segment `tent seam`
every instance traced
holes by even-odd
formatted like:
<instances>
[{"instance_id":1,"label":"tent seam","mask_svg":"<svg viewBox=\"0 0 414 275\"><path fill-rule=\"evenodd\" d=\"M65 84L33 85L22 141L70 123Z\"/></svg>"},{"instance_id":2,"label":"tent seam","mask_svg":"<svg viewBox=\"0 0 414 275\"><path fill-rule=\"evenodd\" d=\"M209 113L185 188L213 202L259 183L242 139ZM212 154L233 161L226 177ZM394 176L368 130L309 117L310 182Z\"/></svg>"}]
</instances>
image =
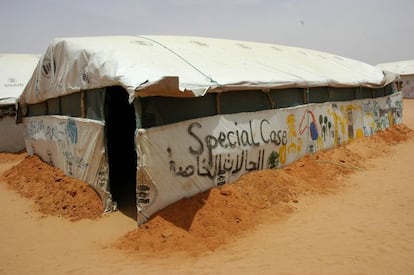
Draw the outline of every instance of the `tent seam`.
<instances>
[{"instance_id":1,"label":"tent seam","mask_svg":"<svg viewBox=\"0 0 414 275\"><path fill-rule=\"evenodd\" d=\"M193 64L178 53L176 52L172 49L160 42L154 39L143 36L136 35L137 37L148 40L154 43L155 43L169 51L175 55L191 67L209 80L210 82L215 84L219 86L223 86L220 84L211 77L198 68Z\"/></svg>"}]
</instances>

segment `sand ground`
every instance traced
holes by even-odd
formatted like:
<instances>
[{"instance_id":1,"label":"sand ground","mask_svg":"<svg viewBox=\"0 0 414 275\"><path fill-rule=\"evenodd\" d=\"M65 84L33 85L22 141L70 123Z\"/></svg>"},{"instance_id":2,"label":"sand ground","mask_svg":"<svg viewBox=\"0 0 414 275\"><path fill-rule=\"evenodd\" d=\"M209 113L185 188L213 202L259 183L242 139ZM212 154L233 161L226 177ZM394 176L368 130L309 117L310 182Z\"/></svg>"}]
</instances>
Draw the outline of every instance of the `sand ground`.
<instances>
[{"instance_id":1,"label":"sand ground","mask_svg":"<svg viewBox=\"0 0 414 275\"><path fill-rule=\"evenodd\" d=\"M182 252L154 253L149 257L129 250L121 250L112 245L116 240L137 227L135 221L121 212L115 212L96 220L84 219L75 222L63 217L45 215L37 210L32 199L23 197L4 182L0 182L0 200L3 206L0 218L0 274L209 274L414 274L414 138L401 142L394 142L385 154L367 158L368 166L340 178L341 186L337 191L303 196L295 203L294 211L284 217L268 215L266 221L226 243L198 256L189 256ZM414 130L414 100L405 99L403 124ZM24 155L16 155L0 162L0 175L24 159ZM364 150L355 145L352 150Z\"/></svg>"}]
</instances>

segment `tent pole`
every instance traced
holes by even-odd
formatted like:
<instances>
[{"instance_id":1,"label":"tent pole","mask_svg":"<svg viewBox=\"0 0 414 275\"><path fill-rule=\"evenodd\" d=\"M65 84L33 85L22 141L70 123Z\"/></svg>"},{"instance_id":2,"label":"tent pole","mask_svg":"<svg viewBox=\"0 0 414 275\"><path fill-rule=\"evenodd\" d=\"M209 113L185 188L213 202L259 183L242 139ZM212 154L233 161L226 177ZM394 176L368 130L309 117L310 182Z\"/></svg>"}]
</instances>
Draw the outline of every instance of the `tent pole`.
<instances>
[{"instance_id":1,"label":"tent pole","mask_svg":"<svg viewBox=\"0 0 414 275\"><path fill-rule=\"evenodd\" d=\"M305 104L309 104L309 87L305 87L307 88L304 88L304 92L303 94L304 98L304 102Z\"/></svg>"},{"instance_id":2,"label":"tent pole","mask_svg":"<svg viewBox=\"0 0 414 275\"><path fill-rule=\"evenodd\" d=\"M271 109L275 109L275 103L273 99L270 94L270 89L265 89L262 91L266 94L270 104L271 108Z\"/></svg>"},{"instance_id":3,"label":"tent pole","mask_svg":"<svg viewBox=\"0 0 414 275\"><path fill-rule=\"evenodd\" d=\"M217 114L221 114L221 104L220 97L221 93L216 93L216 110Z\"/></svg>"},{"instance_id":4,"label":"tent pole","mask_svg":"<svg viewBox=\"0 0 414 275\"><path fill-rule=\"evenodd\" d=\"M80 92L80 102L81 112L81 116L82 118L86 118L86 107L85 100L86 102L85 96L85 92L86 91L82 90Z\"/></svg>"}]
</instances>

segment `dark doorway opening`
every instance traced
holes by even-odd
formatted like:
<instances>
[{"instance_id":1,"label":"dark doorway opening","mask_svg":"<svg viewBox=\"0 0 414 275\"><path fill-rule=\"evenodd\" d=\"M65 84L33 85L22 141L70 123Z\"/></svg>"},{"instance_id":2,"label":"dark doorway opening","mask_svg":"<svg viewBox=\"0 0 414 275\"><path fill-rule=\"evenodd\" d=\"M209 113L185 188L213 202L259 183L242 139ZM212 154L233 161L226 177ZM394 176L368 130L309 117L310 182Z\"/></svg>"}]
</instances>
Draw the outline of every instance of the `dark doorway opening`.
<instances>
[{"instance_id":1,"label":"dark doorway opening","mask_svg":"<svg viewBox=\"0 0 414 275\"><path fill-rule=\"evenodd\" d=\"M109 172L109 183L113 201L117 202L118 209L126 215L136 220L136 176L137 158L135 148L135 130L136 126L134 106L128 102L128 94L121 86L106 87L105 104L105 124L106 144L108 156Z\"/></svg>"}]
</instances>

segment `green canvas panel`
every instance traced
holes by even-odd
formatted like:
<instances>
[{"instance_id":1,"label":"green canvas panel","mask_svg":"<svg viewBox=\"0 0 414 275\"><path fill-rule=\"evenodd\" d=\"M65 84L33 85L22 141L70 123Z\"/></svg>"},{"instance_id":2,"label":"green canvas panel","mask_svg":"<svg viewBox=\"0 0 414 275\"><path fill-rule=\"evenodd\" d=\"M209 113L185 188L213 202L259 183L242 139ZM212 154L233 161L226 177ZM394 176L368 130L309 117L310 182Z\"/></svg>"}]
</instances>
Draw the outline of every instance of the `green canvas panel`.
<instances>
[{"instance_id":1,"label":"green canvas panel","mask_svg":"<svg viewBox=\"0 0 414 275\"><path fill-rule=\"evenodd\" d=\"M47 100L48 112L49 115L59 115L61 114L60 105L60 98L52 98Z\"/></svg>"},{"instance_id":2,"label":"green canvas panel","mask_svg":"<svg viewBox=\"0 0 414 275\"><path fill-rule=\"evenodd\" d=\"M341 88L331 87L328 89L329 93L329 101L347 101L354 100L355 98L355 88Z\"/></svg>"},{"instance_id":3,"label":"green canvas panel","mask_svg":"<svg viewBox=\"0 0 414 275\"><path fill-rule=\"evenodd\" d=\"M329 95L328 88L326 87L316 87L312 88L309 88L309 103L321 103L329 101Z\"/></svg>"},{"instance_id":4,"label":"green canvas panel","mask_svg":"<svg viewBox=\"0 0 414 275\"><path fill-rule=\"evenodd\" d=\"M176 122L197 118L209 116L216 114L216 94L206 94L205 96L192 98L157 97L149 97L141 98L140 100L142 112L141 119L142 128L148 128L156 126L164 125ZM138 102L134 104L139 104Z\"/></svg>"},{"instance_id":5,"label":"green canvas panel","mask_svg":"<svg viewBox=\"0 0 414 275\"><path fill-rule=\"evenodd\" d=\"M220 112L223 114L228 114L244 112L251 112L269 109L271 109L271 104L267 94L261 91L231 91L229 92L221 93L219 103L220 101Z\"/></svg>"},{"instance_id":6,"label":"green canvas panel","mask_svg":"<svg viewBox=\"0 0 414 275\"><path fill-rule=\"evenodd\" d=\"M79 92L75 93L63 96L60 98L61 104L61 115L75 117L81 117L81 96Z\"/></svg>"},{"instance_id":7,"label":"green canvas panel","mask_svg":"<svg viewBox=\"0 0 414 275\"><path fill-rule=\"evenodd\" d=\"M86 117L89 119L104 121L105 120L104 113L105 91L106 93L105 89L93 89L95 90L91 90L85 91L85 95Z\"/></svg>"},{"instance_id":8,"label":"green canvas panel","mask_svg":"<svg viewBox=\"0 0 414 275\"><path fill-rule=\"evenodd\" d=\"M280 108L291 107L305 104L304 99L304 89L302 88L292 88L290 89L271 90L270 93L269 93L275 105L273 106L277 109Z\"/></svg>"},{"instance_id":9,"label":"green canvas panel","mask_svg":"<svg viewBox=\"0 0 414 275\"><path fill-rule=\"evenodd\" d=\"M385 89L383 88L376 88L378 89L373 89L374 95L374 97L381 97L385 95Z\"/></svg>"},{"instance_id":10,"label":"green canvas panel","mask_svg":"<svg viewBox=\"0 0 414 275\"><path fill-rule=\"evenodd\" d=\"M136 125L136 129L138 129L143 128L142 123L142 113L143 115L142 108L142 103L140 99L141 98L135 98L133 102L135 114Z\"/></svg>"},{"instance_id":11,"label":"green canvas panel","mask_svg":"<svg viewBox=\"0 0 414 275\"><path fill-rule=\"evenodd\" d=\"M29 117L36 116L40 116L47 115L47 102L42 102L40 103L27 105L27 115L25 115Z\"/></svg>"},{"instance_id":12,"label":"green canvas panel","mask_svg":"<svg viewBox=\"0 0 414 275\"><path fill-rule=\"evenodd\" d=\"M357 89L356 94L356 99L359 99L372 98L372 89L367 87L359 87L361 88Z\"/></svg>"}]
</instances>

